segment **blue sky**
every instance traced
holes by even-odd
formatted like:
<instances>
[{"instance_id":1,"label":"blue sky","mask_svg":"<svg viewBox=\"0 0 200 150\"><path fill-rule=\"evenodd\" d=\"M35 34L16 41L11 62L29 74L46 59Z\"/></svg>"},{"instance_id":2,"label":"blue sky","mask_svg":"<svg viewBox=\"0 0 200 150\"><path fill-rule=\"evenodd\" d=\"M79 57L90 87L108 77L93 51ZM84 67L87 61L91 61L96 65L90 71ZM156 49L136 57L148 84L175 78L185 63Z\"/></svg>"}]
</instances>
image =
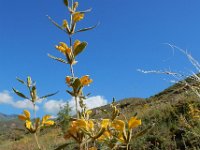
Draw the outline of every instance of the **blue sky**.
<instances>
[{"instance_id":1,"label":"blue sky","mask_svg":"<svg viewBox=\"0 0 200 150\"><path fill-rule=\"evenodd\" d=\"M79 1L80 5L79 9L93 8L93 11L85 16L85 19L78 24L76 28L91 26L100 21L100 25L95 29L84 33L77 34L74 39L77 38L89 42L88 46L84 53L77 58L79 62L75 67L75 74L79 77L86 74L90 74L95 83L85 89L85 93L91 92L93 97L100 96L109 102L114 96L117 100L130 97L148 97L162 90L171 85L167 76L151 74L143 74L137 71L137 69L152 70L150 69L161 70L169 69L176 71L190 72L193 68L183 54L177 51L173 52L171 48L163 43L170 43L178 46L191 52L194 57L198 60L200 56L200 46L199 42L200 36L200 21L199 17L200 11L200 1L196 0L189 1L187 0L166 0L162 1L156 0L147 1L143 0L138 1L134 0L89 0L85 1ZM68 37L61 31L51 24L46 15L50 16L60 24L67 16L67 10L61 0L57 1L53 0L36 0L32 1L28 0L12 1L1 0L0 5L0 67L1 71L0 78L0 93L9 96L15 103L21 99L13 94L11 88L15 87L23 92L27 90L15 80L16 76L24 79L30 74L37 83L39 95L43 95L49 92L60 91L57 95L38 105L41 107L40 114L44 114L43 105L50 100L57 100L61 103L71 98L64 92L68 88L64 82L65 76L69 74L69 67L54 61L47 57L47 53L62 57L62 56L54 47L58 42L63 41L68 42ZM0 112L11 114L15 113L19 113L23 110L5 102L0 102Z\"/></svg>"}]
</instances>

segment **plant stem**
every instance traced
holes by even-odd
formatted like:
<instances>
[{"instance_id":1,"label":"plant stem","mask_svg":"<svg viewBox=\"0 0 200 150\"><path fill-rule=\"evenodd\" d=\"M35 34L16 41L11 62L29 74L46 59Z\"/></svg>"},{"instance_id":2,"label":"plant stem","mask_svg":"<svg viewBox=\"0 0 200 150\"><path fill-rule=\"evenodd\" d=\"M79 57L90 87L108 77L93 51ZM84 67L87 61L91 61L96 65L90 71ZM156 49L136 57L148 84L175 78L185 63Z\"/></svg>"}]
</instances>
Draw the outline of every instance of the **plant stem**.
<instances>
[{"instance_id":1,"label":"plant stem","mask_svg":"<svg viewBox=\"0 0 200 150\"><path fill-rule=\"evenodd\" d=\"M70 71L72 75L72 77L75 77L74 74L73 66L71 64L70 66Z\"/></svg>"},{"instance_id":2,"label":"plant stem","mask_svg":"<svg viewBox=\"0 0 200 150\"><path fill-rule=\"evenodd\" d=\"M36 107L35 103L33 103L33 107L34 115L34 119L36 119Z\"/></svg>"},{"instance_id":3,"label":"plant stem","mask_svg":"<svg viewBox=\"0 0 200 150\"><path fill-rule=\"evenodd\" d=\"M38 141L37 133L35 131L34 136L38 149L41 150L41 148ZM36 120L36 106L35 102L33 102L33 106L34 116L34 120Z\"/></svg>"},{"instance_id":4,"label":"plant stem","mask_svg":"<svg viewBox=\"0 0 200 150\"><path fill-rule=\"evenodd\" d=\"M126 150L129 150L129 144L127 144Z\"/></svg>"},{"instance_id":5,"label":"plant stem","mask_svg":"<svg viewBox=\"0 0 200 150\"><path fill-rule=\"evenodd\" d=\"M75 96L75 104L76 110L77 120L79 118L78 111L78 99L77 98L79 97ZM72 38L70 34L69 36L69 39L70 43L71 53L73 56L74 58L73 49L72 42ZM72 75L72 77L75 77L74 72L73 66L74 65L70 64L70 71ZM71 23L72 21L72 14L71 16ZM73 0L72 1L72 6L73 4Z\"/></svg>"},{"instance_id":6,"label":"plant stem","mask_svg":"<svg viewBox=\"0 0 200 150\"><path fill-rule=\"evenodd\" d=\"M79 97L75 96L75 102L76 110L77 120L79 118L78 111L78 98Z\"/></svg>"},{"instance_id":7,"label":"plant stem","mask_svg":"<svg viewBox=\"0 0 200 150\"><path fill-rule=\"evenodd\" d=\"M41 150L41 148L39 144L38 139L36 132L35 131L34 136L38 149Z\"/></svg>"}]
</instances>

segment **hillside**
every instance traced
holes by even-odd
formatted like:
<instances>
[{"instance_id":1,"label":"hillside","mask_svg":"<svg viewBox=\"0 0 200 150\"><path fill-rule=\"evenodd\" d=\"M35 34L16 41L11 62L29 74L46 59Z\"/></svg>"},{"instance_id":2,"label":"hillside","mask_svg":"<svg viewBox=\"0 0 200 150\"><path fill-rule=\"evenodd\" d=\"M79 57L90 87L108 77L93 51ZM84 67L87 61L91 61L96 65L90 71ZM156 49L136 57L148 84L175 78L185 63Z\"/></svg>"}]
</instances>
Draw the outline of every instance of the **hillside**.
<instances>
[{"instance_id":1,"label":"hillside","mask_svg":"<svg viewBox=\"0 0 200 150\"><path fill-rule=\"evenodd\" d=\"M16 119L17 117L17 115L8 115L1 113L0 114L0 121L9 120Z\"/></svg>"},{"instance_id":2,"label":"hillside","mask_svg":"<svg viewBox=\"0 0 200 150\"><path fill-rule=\"evenodd\" d=\"M7 114L0 113L0 123L1 129L0 127L0 132L3 131L15 128L22 128L23 126L22 122L18 120L18 116L16 115L5 115Z\"/></svg>"},{"instance_id":3,"label":"hillside","mask_svg":"<svg viewBox=\"0 0 200 150\"><path fill-rule=\"evenodd\" d=\"M127 98L116 102L120 106L118 106L121 111L120 117L126 116L128 118L136 114L137 114L138 118L142 118L142 125L139 130L140 130L152 127L148 132L143 135L132 141L132 148L136 150L150 149L162 149L171 150L178 149L182 150L187 149L200 149L200 119L194 118L191 114L191 108L200 110L200 103L199 99L193 91L187 86L182 82L180 82L151 97L146 99L136 98ZM61 144L65 142L63 135L59 127L55 125L55 127L44 130L41 134L41 138L40 142L47 146L45 148L50 150L55 148ZM30 135L26 135L20 131L20 135L18 132L19 139L11 139L10 137L6 137L9 139L4 139L5 143L2 142L0 149L9 149L13 150L24 149L36 149L34 144ZM92 118L103 118L109 116L111 111L109 105L108 105L93 109ZM193 85L197 86L198 84L193 80L185 79ZM65 149L67 150L74 149L69 147Z\"/></svg>"}]
</instances>

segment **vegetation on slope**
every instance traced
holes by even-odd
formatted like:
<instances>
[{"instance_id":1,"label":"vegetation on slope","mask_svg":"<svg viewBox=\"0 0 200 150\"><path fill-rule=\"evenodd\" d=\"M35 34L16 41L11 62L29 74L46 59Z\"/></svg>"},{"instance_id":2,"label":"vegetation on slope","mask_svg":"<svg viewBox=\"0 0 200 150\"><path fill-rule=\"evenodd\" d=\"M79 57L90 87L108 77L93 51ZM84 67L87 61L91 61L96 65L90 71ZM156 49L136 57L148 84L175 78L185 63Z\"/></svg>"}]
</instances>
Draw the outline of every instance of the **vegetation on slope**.
<instances>
[{"instance_id":1,"label":"vegetation on slope","mask_svg":"<svg viewBox=\"0 0 200 150\"><path fill-rule=\"evenodd\" d=\"M200 137L200 106L199 99L193 91L189 89L183 84L180 82L157 94L156 95L146 99L132 98L125 99L117 102L120 110L121 108L121 113L120 117L122 118L126 116L128 120L129 118L137 113L137 116L142 119L143 123L141 127L137 130L141 130L147 128L152 127L149 131L140 137L133 140L131 144L133 149L167 149L165 150L174 149L200 149L200 142L199 144ZM44 146L45 145L49 145L45 149L54 149L59 145L64 143L63 136L62 132L59 126L55 126L49 129L46 129L40 133L42 135L41 142L45 142ZM31 142L31 138L29 135L25 135L22 137L13 139L8 136L4 139L1 139L1 144L0 149L15 149L25 147L27 147L23 149L36 149L35 143ZM109 114L109 106L107 105L99 108L93 109L93 118L106 118ZM70 150L70 147L66 148Z\"/></svg>"}]
</instances>

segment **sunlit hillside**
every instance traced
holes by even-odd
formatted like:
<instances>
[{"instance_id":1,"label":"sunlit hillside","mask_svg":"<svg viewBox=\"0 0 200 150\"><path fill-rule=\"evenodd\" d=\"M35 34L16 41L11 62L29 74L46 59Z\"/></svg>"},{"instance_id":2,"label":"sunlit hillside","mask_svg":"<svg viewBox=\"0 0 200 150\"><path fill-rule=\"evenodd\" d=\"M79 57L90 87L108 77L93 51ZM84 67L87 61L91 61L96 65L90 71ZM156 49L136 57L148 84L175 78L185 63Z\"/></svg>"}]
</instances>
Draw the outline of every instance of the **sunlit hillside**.
<instances>
[{"instance_id":1,"label":"sunlit hillside","mask_svg":"<svg viewBox=\"0 0 200 150\"><path fill-rule=\"evenodd\" d=\"M200 149L199 139L200 141L200 121L198 116L194 117L191 113L191 107L199 109L200 107L199 98L186 86L180 82L155 95L151 97L146 99L134 98L128 98L115 102L118 103L118 107L121 111L120 118L124 119L124 115L128 118L136 114L137 113L138 118L141 118L143 123L141 127L137 130L147 129L147 133L143 133L137 138L132 140L131 143L132 149L138 150L147 149L164 149L168 150L173 149ZM15 119L4 120L0 122L3 132L1 130L1 142L0 149L3 150L7 149L12 150L21 150L23 149L36 150L37 148L32 136L25 132L24 131L21 125L17 126L13 125L19 122ZM55 125L54 127L44 129L41 132L40 142L44 144L41 145L47 145L43 148L48 150L55 149L62 145L66 150L70 149L74 149L75 146L73 140L66 143L65 139L64 141L63 134L59 126ZM92 114L93 118L107 118L110 114L110 109L109 104L92 110L93 112ZM188 79L189 82L194 85L198 84L193 80Z\"/></svg>"}]
</instances>

